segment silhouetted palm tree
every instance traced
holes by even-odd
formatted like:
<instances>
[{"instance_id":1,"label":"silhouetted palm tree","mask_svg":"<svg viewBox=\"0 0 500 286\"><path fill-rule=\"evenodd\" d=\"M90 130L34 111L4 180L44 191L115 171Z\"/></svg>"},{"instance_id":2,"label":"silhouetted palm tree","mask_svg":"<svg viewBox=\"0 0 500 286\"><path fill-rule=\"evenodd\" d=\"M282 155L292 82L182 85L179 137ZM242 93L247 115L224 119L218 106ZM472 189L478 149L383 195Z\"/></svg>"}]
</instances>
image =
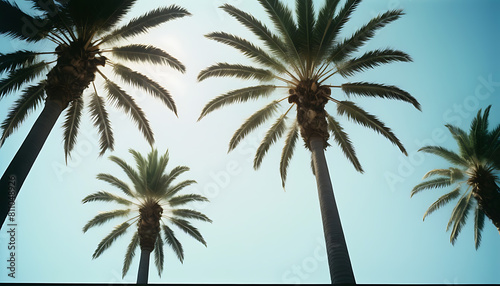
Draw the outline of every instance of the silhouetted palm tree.
<instances>
[{"instance_id":1,"label":"silhouetted palm tree","mask_svg":"<svg viewBox=\"0 0 500 286\"><path fill-rule=\"evenodd\" d=\"M340 39L339 34L361 0L348 0L342 7L337 0L326 0L317 16L311 0L296 0L295 18L292 11L279 0L259 0L275 27L273 31L252 15L227 4L221 7L258 37L262 43L254 44L244 38L223 32L208 33L208 38L235 48L261 66L258 67L238 64L218 63L199 72L198 80L202 81L210 77L231 77L260 81L260 84L231 91L213 99L203 108L200 119L215 110L229 104L270 97L275 90L288 91L288 95L283 98L274 100L248 118L232 137L229 144L229 151L233 150L246 135L274 117L274 121L257 150L254 162L255 170L259 167L270 146L287 133L281 157L280 172L284 188L288 166L298 138L299 130L306 147L312 152L313 167L317 181L332 283L355 283L354 277L335 201L324 154L331 132L336 143L358 171L363 171L348 136L335 117L326 111L325 107L329 101L337 105L337 114L380 133L397 146L406 155L405 149L396 136L379 120L350 101L340 99L341 91L348 97L361 96L401 100L412 104L420 110L419 102L408 93L394 86L364 82L333 84L335 74L345 78L386 63L411 61L410 55L394 49L380 49L367 52L358 57L352 57L378 30L403 15L402 10L392 10L375 17L348 38ZM297 112L292 123L287 125L287 114L294 106ZM290 105L286 111L280 112L281 102L287 98ZM339 91L332 94L331 88Z\"/></svg>"},{"instance_id":2,"label":"silhouetted palm tree","mask_svg":"<svg viewBox=\"0 0 500 286\"><path fill-rule=\"evenodd\" d=\"M176 114L176 106L169 92L157 83L146 76L120 63L122 61L161 65L168 65L182 72L186 69L178 60L162 50L150 45L138 44L114 45L122 40L127 40L167 21L189 15L186 10L174 5L168 7L158 8L131 20L121 27L117 26L137 0L48 0L42 1L30 0L33 6L31 13L25 13L19 7L4 0L0 0L0 34L26 41L26 48L7 54L0 54L0 73L7 72L6 76L0 81L0 99L10 94L15 94L19 96L1 125L2 133L0 140L0 147L5 140L23 121L28 115L45 101L42 112L0 180L1 200L0 208L1 224L5 219L9 209L7 189L9 185L15 184L15 198L50 132L62 111L66 109L64 125L64 151L67 158L75 145L85 98L95 127L99 129L100 141L100 156L107 150L113 150L114 142L113 133L105 105L105 99L99 95L94 83L96 74L104 79L104 92L108 101L129 115L150 144L154 143L153 132L143 111L136 103L134 98L102 72L100 68L108 64L121 80L142 90L161 100L170 109ZM32 44L40 42L53 44L54 50L46 52L37 52L29 49ZM49 70L44 80L39 77ZM26 85L37 79L38 83ZM114 59L109 58L103 55L111 55ZM88 95L83 94L89 88Z\"/></svg>"},{"instance_id":3,"label":"silhouetted palm tree","mask_svg":"<svg viewBox=\"0 0 500 286\"><path fill-rule=\"evenodd\" d=\"M110 156L110 160L114 162L122 168L132 183L132 188L126 183L113 175L101 173L96 176L100 180L106 182L122 191L129 198L124 198L105 191L100 191L83 198L83 203L97 201L118 203L126 208L101 213L97 215L84 226L83 231L85 232L92 227L101 225L115 218L127 217L126 221L116 226L111 233L100 242L92 257L97 259L119 237L124 234L133 224L137 223L137 229L133 235L125 255L122 276L125 276L128 271L136 249L140 244L141 254L137 283L144 284L148 281L149 260L150 254L154 250L155 263L160 277L164 262L163 241L170 245L181 262L184 260L183 247L176 237L173 231L166 222L179 228L206 246L206 242L198 230L187 219L194 219L212 222L206 215L194 210L179 207L194 201L209 201L204 197L196 194L178 195L179 191L196 182L192 180L187 180L174 184L173 181L180 175L190 169L185 166L177 166L167 173L166 168L169 159L168 151L158 159L158 150L151 150L146 159L134 150L129 150L136 162L137 167L136 171L122 159L115 156ZM136 210L138 214L128 218Z\"/></svg>"},{"instance_id":4,"label":"silhouetted palm tree","mask_svg":"<svg viewBox=\"0 0 500 286\"><path fill-rule=\"evenodd\" d=\"M497 174L500 169L500 125L488 132L488 117L491 106L487 106L483 114L481 109L473 120L468 134L457 126L446 125L459 147L458 153L440 146L423 146L419 151L437 155L443 158L454 166L446 169L434 169L426 173L423 178L428 180L415 186L411 192L411 196L425 189L443 188L453 186L453 190L442 196L431 205L425 213L423 219L436 210L454 200L459 199L452 213L446 229L447 231L451 229L450 241L453 245L462 228L465 224L471 208L474 212L474 236L476 250L479 246L481 241L481 235L484 225L485 215L489 217L500 233L500 190L497 184L499 182ZM433 179L427 179L431 177L438 177Z\"/></svg>"}]
</instances>

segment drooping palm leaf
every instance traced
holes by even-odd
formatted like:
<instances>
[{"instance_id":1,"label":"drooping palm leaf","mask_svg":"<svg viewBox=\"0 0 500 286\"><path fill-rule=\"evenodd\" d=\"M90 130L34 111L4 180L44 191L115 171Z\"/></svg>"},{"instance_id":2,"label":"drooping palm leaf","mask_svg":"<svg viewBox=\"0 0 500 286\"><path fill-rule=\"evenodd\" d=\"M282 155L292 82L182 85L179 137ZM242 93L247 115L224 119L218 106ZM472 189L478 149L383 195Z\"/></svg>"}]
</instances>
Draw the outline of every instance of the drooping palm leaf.
<instances>
[{"instance_id":1,"label":"drooping palm leaf","mask_svg":"<svg viewBox=\"0 0 500 286\"><path fill-rule=\"evenodd\" d=\"M124 264L122 270L122 278L125 276L129 269L133 258L135 255L135 251L139 245L139 236L137 231L136 231L133 236L131 241L127 248L126 254L125 255Z\"/></svg>"},{"instance_id":2,"label":"drooping palm leaf","mask_svg":"<svg viewBox=\"0 0 500 286\"><path fill-rule=\"evenodd\" d=\"M117 210L106 212L101 213L97 215L86 224L83 228L83 233L87 232L89 228L96 226L101 225L115 218L123 217L128 215L130 213L130 209L126 209L124 210ZM92 200L93 199L89 196L83 200L84 203Z\"/></svg>"},{"instance_id":3,"label":"drooping palm leaf","mask_svg":"<svg viewBox=\"0 0 500 286\"><path fill-rule=\"evenodd\" d=\"M244 139L246 135L261 125L274 115L278 109L279 105L279 101L274 101L269 104L260 110L256 112L245 121L242 125L233 135L230 141L229 146L228 152L236 148L239 143Z\"/></svg>"},{"instance_id":4,"label":"drooping palm leaf","mask_svg":"<svg viewBox=\"0 0 500 286\"><path fill-rule=\"evenodd\" d=\"M471 201L470 199L472 195L472 192L470 192L469 195L465 196L461 199L452 213L452 218L454 222L454 225L451 233L450 240L451 243L454 244L458 235L465 224L469 212L471 207Z\"/></svg>"},{"instance_id":5,"label":"drooping palm leaf","mask_svg":"<svg viewBox=\"0 0 500 286\"><path fill-rule=\"evenodd\" d=\"M71 102L69 107L66 113L65 120L63 125L64 133L64 144L65 158L67 163L68 156L74 147L76 140L79 128L83 107L83 98L78 98Z\"/></svg>"},{"instance_id":6,"label":"drooping palm leaf","mask_svg":"<svg viewBox=\"0 0 500 286\"><path fill-rule=\"evenodd\" d=\"M30 27L25 23L45 23L38 17L32 16L23 12L16 3L12 4L5 0L0 0L0 34L4 34L12 38L24 40L30 42L35 42L41 40L45 34L50 28L50 23L46 23L40 27Z\"/></svg>"},{"instance_id":7,"label":"drooping palm leaf","mask_svg":"<svg viewBox=\"0 0 500 286\"><path fill-rule=\"evenodd\" d=\"M483 211L478 207L477 206L475 210L474 225L474 235L475 245L476 251L480 245L482 236L482 231L484 227L485 215Z\"/></svg>"},{"instance_id":8,"label":"drooping palm leaf","mask_svg":"<svg viewBox=\"0 0 500 286\"><path fill-rule=\"evenodd\" d=\"M20 68L25 68L31 65L36 61L38 53L30 51L24 50L20 50L15 52L6 54L0 54L0 73L7 72Z\"/></svg>"},{"instance_id":9,"label":"drooping palm leaf","mask_svg":"<svg viewBox=\"0 0 500 286\"><path fill-rule=\"evenodd\" d=\"M380 97L382 98L399 100L411 103L419 110L421 110L420 105L416 99L407 92L396 87L387 85L370 83L364 82L354 82L352 83L345 83L341 85L342 89L346 94L348 96L353 95L375 97Z\"/></svg>"},{"instance_id":10,"label":"drooping palm leaf","mask_svg":"<svg viewBox=\"0 0 500 286\"><path fill-rule=\"evenodd\" d=\"M329 131L333 134L334 139L342 150L347 159L352 163L356 170L362 173L364 172L360 163L356 155L354 148L350 139L347 134L342 127L339 122L336 121L332 116L328 115L327 117L328 127Z\"/></svg>"},{"instance_id":11,"label":"drooping palm leaf","mask_svg":"<svg viewBox=\"0 0 500 286\"><path fill-rule=\"evenodd\" d=\"M164 254L163 245L164 247L163 241L161 235L161 233L158 233L157 238L155 243L154 252L155 265L156 265L158 272L158 274L161 278L161 272L163 271L164 259Z\"/></svg>"},{"instance_id":12,"label":"drooping palm leaf","mask_svg":"<svg viewBox=\"0 0 500 286\"><path fill-rule=\"evenodd\" d=\"M466 161L460 156L454 152L440 146L427 146L420 148L419 151L437 155L445 159L451 163L454 164L466 167L468 166L468 162Z\"/></svg>"},{"instance_id":13,"label":"drooping palm leaf","mask_svg":"<svg viewBox=\"0 0 500 286\"><path fill-rule=\"evenodd\" d=\"M94 259L98 257L120 236L124 234L130 225L127 221L115 227L112 232L105 237L99 244L94 253L92 257Z\"/></svg>"},{"instance_id":14,"label":"drooping palm leaf","mask_svg":"<svg viewBox=\"0 0 500 286\"><path fill-rule=\"evenodd\" d=\"M257 149L256 154L254 160L254 169L258 169L264 157L271 145L275 143L282 135L286 128L286 113L281 115L271 127L266 134Z\"/></svg>"},{"instance_id":15,"label":"drooping palm leaf","mask_svg":"<svg viewBox=\"0 0 500 286\"><path fill-rule=\"evenodd\" d=\"M206 104L201 113L198 121L209 113L226 105L234 103L238 103L245 102L252 99L256 99L262 97L269 96L270 93L275 90L276 86L272 85L260 85L256 86L250 87L234 90L213 99L208 103Z\"/></svg>"},{"instance_id":16,"label":"drooping palm leaf","mask_svg":"<svg viewBox=\"0 0 500 286\"><path fill-rule=\"evenodd\" d=\"M339 64L338 73L344 77L348 77L352 76L358 72L361 72L366 70L371 69L380 65L395 62L411 62L412 58L407 54L403 52L398 50L388 49L381 50L377 49L379 50L370 51L357 58L353 58L345 62L346 63Z\"/></svg>"},{"instance_id":17,"label":"drooping palm leaf","mask_svg":"<svg viewBox=\"0 0 500 286\"><path fill-rule=\"evenodd\" d=\"M424 220L430 214L444 205L448 203L452 200L456 198L460 195L460 186L457 186L455 189L448 193L442 196L432 204L424 214L423 219Z\"/></svg>"},{"instance_id":18,"label":"drooping palm leaf","mask_svg":"<svg viewBox=\"0 0 500 286\"><path fill-rule=\"evenodd\" d=\"M119 107L129 114L132 119L137 125L139 129L143 134L146 139L150 145L154 144L153 132L147 119L142 109L136 104L134 99L129 95L115 83L111 81L106 77L105 77L105 85L104 85L110 99Z\"/></svg>"},{"instance_id":19,"label":"drooping palm leaf","mask_svg":"<svg viewBox=\"0 0 500 286\"><path fill-rule=\"evenodd\" d=\"M207 245L204 239L198 229L191 225L189 221L183 219L175 218L171 217L173 218L169 218L171 222L182 230L186 233L200 242L206 246L208 246Z\"/></svg>"},{"instance_id":20,"label":"drooping palm leaf","mask_svg":"<svg viewBox=\"0 0 500 286\"><path fill-rule=\"evenodd\" d=\"M89 102L89 106L91 118L94 126L98 128L100 137L99 141L100 147L100 151L99 155L101 156L108 150L114 150L114 138L113 133L106 109L105 108L105 101L95 92L91 94L91 98Z\"/></svg>"},{"instance_id":21,"label":"drooping palm leaf","mask_svg":"<svg viewBox=\"0 0 500 286\"><path fill-rule=\"evenodd\" d=\"M29 114L41 104L44 98L44 91L45 83L46 82L42 81L36 85L30 86L24 89L22 93L19 97L14 103L7 116L0 127L2 131L2 135L0 139L0 147L2 146L6 138L12 134L14 130L18 128L20 124L24 121Z\"/></svg>"},{"instance_id":22,"label":"drooping palm leaf","mask_svg":"<svg viewBox=\"0 0 500 286\"><path fill-rule=\"evenodd\" d=\"M110 202L114 202L125 205L131 205L133 204L130 200L120 197L108 192L102 191L100 191L87 196L81 201L84 203L95 201Z\"/></svg>"},{"instance_id":23,"label":"drooping palm leaf","mask_svg":"<svg viewBox=\"0 0 500 286\"><path fill-rule=\"evenodd\" d=\"M114 47L111 51L116 58L136 62L148 63L150 64L167 65L181 72L185 72L185 67L180 61L163 50L156 47L149 45L133 44L125 46L118 47Z\"/></svg>"},{"instance_id":24,"label":"drooping palm leaf","mask_svg":"<svg viewBox=\"0 0 500 286\"><path fill-rule=\"evenodd\" d=\"M47 70L48 64L43 61L26 67L13 70L10 72L8 74L4 79L0 80L0 99L6 95L17 90L24 84L43 74Z\"/></svg>"},{"instance_id":25,"label":"drooping palm leaf","mask_svg":"<svg viewBox=\"0 0 500 286\"><path fill-rule=\"evenodd\" d=\"M388 139L400 149L403 154L407 155L407 153L401 142L399 140L392 132L392 131L374 116L368 113L362 109L356 106L353 102L347 101L342 101L337 104L337 110L339 115L346 115L350 119L359 124L369 128L377 132L382 135Z\"/></svg>"},{"instance_id":26,"label":"drooping palm leaf","mask_svg":"<svg viewBox=\"0 0 500 286\"><path fill-rule=\"evenodd\" d=\"M162 225L165 236L165 240L172 248L181 262L182 263L184 258L183 249L181 244L175 236L174 232L168 226L164 224L165 225Z\"/></svg>"},{"instance_id":27,"label":"drooping palm leaf","mask_svg":"<svg viewBox=\"0 0 500 286\"><path fill-rule=\"evenodd\" d=\"M173 207L183 205L188 203L197 201L200 202L207 202L209 201L207 198L197 194L188 194L186 195L181 195L174 197L172 197L169 201L169 205Z\"/></svg>"},{"instance_id":28,"label":"drooping palm leaf","mask_svg":"<svg viewBox=\"0 0 500 286\"><path fill-rule=\"evenodd\" d=\"M212 77L234 77L243 79L247 80L249 79L253 79L261 81L271 81L274 77L273 73L269 70L257 68L251 66L247 66L238 64L218 63L201 71L198 76L198 81L201 81L207 78Z\"/></svg>"},{"instance_id":29,"label":"drooping palm leaf","mask_svg":"<svg viewBox=\"0 0 500 286\"><path fill-rule=\"evenodd\" d=\"M299 131L299 127L296 119L291 126L288 132L282 152L280 162L280 174L282 182L282 187L285 188L285 183L287 175L288 166L291 159L292 158L296 143L298 139Z\"/></svg>"},{"instance_id":30,"label":"drooping palm leaf","mask_svg":"<svg viewBox=\"0 0 500 286\"><path fill-rule=\"evenodd\" d=\"M210 222L211 224L212 220L202 213L194 210L188 209L174 209L172 212L173 215L185 218L190 218L204 221L209 222Z\"/></svg>"},{"instance_id":31,"label":"drooping palm leaf","mask_svg":"<svg viewBox=\"0 0 500 286\"><path fill-rule=\"evenodd\" d=\"M439 188L450 186L452 182L450 178L442 177L426 181L419 184L414 187L411 192L411 197L417 193L421 191L426 189Z\"/></svg>"},{"instance_id":32,"label":"drooping palm leaf","mask_svg":"<svg viewBox=\"0 0 500 286\"><path fill-rule=\"evenodd\" d=\"M144 90L159 99L170 109L177 115L177 111L175 103L170 93L159 84L142 74L138 72L134 71L127 67L119 64L114 64L113 71L119 76L126 82Z\"/></svg>"}]
</instances>

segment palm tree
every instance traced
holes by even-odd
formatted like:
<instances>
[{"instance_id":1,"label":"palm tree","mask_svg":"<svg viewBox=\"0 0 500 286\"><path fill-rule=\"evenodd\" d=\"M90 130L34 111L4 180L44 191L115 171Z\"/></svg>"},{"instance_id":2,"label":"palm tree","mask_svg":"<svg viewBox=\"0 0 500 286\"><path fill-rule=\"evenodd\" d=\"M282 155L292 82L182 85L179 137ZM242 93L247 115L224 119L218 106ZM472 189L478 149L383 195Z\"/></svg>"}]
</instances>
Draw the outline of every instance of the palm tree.
<instances>
[{"instance_id":1,"label":"palm tree","mask_svg":"<svg viewBox=\"0 0 500 286\"><path fill-rule=\"evenodd\" d=\"M258 169L270 146L286 133L285 144L281 155L280 170L283 188L286 180L288 166L298 138L299 130L306 147L312 152L313 170L316 175L332 283L354 283L355 281L335 201L324 154L331 133L345 155L359 172L363 171L349 138L335 117L327 112L325 107L329 101L337 105L337 114L382 134L406 154L405 149L393 132L378 119L350 101L339 99L340 91L332 95L331 88L341 90L347 97L360 96L385 98L406 101L420 109L419 102L408 93L394 86L364 82L355 82L333 85L334 75L339 75L345 78L385 63L411 61L410 56L398 50L388 49L369 51L358 57L352 57L378 30L403 15L402 10L392 10L375 17L348 38L341 40L339 34L361 0L348 0L342 7L337 0L326 0L316 16L312 0L297 0L295 14L279 0L259 0L275 27L274 32L253 16L228 4L220 7L256 35L263 44L256 45L243 38L223 32L212 32L205 37L237 49L261 67L237 64L217 63L201 71L198 77L199 82L211 77L233 77L261 82L256 85L230 91L209 101L203 109L199 119L228 104L270 97L274 90L288 90L287 96L272 101L249 117L235 133L229 142L229 151L233 150L246 135L272 118L276 118L258 148L254 160L254 168ZM289 111L295 107L297 114L292 123L287 123ZM281 102L287 98L290 105L286 110L280 113ZM281 81L281 85L273 84Z\"/></svg>"},{"instance_id":2,"label":"palm tree","mask_svg":"<svg viewBox=\"0 0 500 286\"><path fill-rule=\"evenodd\" d=\"M9 207L7 197L7 185L14 189L14 200L52 128L62 112L66 109L64 124L64 151L67 159L75 145L84 103L83 92L89 90L86 99L92 120L100 135L100 156L107 150L113 150L114 142L113 133L106 109L105 100L99 94L94 82L97 74L103 79L104 92L109 103L124 110L132 119L150 144L154 143L153 132L143 111L129 94L116 83L111 80L101 69L107 64L121 80L146 92L159 99L176 114L176 106L169 92L156 82L146 76L123 65L121 61L163 65L168 65L182 72L186 69L178 60L159 48L149 45L138 44L114 45L122 40L127 40L167 21L189 15L186 10L174 5L167 7L158 8L131 20L120 28L116 26L131 9L137 0L48 0L44 1L30 0L34 10L32 14L25 13L16 5L4 0L0 0L0 33L26 42L27 46L41 42L55 48L48 52L37 52L30 50L19 50L12 53L0 54L0 73L8 73L0 82L0 99L10 94L19 94L19 98L15 102L1 125L0 147L29 114L45 101L44 108L21 146L0 180L0 188L2 195L0 207L1 223L5 220ZM45 80L39 77L48 71ZM34 80L39 80L35 84L27 85ZM104 55L112 55L113 60Z\"/></svg>"},{"instance_id":3,"label":"palm tree","mask_svg":"<svg viewBox=\"0 0 500 286\"><path fill-rule=\"evenodd\" d=\"M497 174L500 169L500 123L493 131L488 131L488 117L491 106L488 106L482 115L480 110L473 120L468 134L457 126L446 125L459 147L458 153L440 146L424 146L419 151L436 155L446 160L454 166L444 169L434 169L426 173L423 178L428 180L415 186L411 192L411 197L423 190L428 189L452 187L452 190L439 198L430 206L423 216L423 221L431 213L454 200L458 199L457 203L452 212L446 231L451 230L450 241L453 245L465 223L472 208L474 212L474 237L476 250L480 245L482 232L484 225L485 214L500 232L500 190L498 186L499 180Z\"/></svg>"},{"instance_id":4,"label":"palm tree","mask_svg":"<svg viewBox=\"0 0 500 286\"><path fill-rule=\"evenodd\" d=\"M105 223L116 218L127 217L126 221L116 226L99 244L92 257L97 258L107 249L135 223L137 223L137 228L126 251L122 272L123 278L128 271L136 249L140 244L141 254L137 283L146 284L148 279L149 261L150 253L154 250L155 263L160 277L163 270L164 258L164 241L171 246L180 261L183 262L184 257L182 245L176 237L173 231L166 222L176 226L206 246L206 242L198 230L187 219L194 219L212 222L206 215L194 210L179 207L194 201L209 201L205 197L195 194L177 195L180 190L196 182L192 180L187 180L174 184L173 180L190 169L185 166L177 166L167 173L166 168L169 158L168 151L159 158L157 150L153 149L146 158L136 151L131 149L129 151L136 161L137 169L135 170L122 159L115 156L109 156L110 160L120 166L133 184L133 188L113 175L101 173L97 175L97 179L106 182L122 191L129 198L124 198L109 192L100 191L83 198L82 203L97 201L118 203L126 208L101 213L97 215L83 227L83 232L87 232L91 228ZM139 211L136 215L128 218L133 211Z\"/></svg>"}]
</instances>

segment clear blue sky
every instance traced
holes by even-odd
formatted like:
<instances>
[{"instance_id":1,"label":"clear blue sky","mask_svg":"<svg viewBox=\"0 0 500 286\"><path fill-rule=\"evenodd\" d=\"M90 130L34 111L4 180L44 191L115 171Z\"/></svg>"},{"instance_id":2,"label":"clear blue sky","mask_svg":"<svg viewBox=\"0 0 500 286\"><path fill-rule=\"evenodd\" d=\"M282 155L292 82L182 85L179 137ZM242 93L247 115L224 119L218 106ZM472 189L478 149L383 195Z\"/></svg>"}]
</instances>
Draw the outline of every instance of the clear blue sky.
<instances>
[{"instance_id":1,"label":"clear blue sky","mask_svg":"<svg viewBox=\"0 0 500 286\"><path fill-rule=\"evenodd\" d=\"M345 31L347 36L374 16L389 9L403 8L406 15L380 31L364 50L389 47L405 51L413 57L414 63L390 64L352 77L350 81L369 81L396 85L410 92L422 104L422 113L404 102L354 99L361 106L384 121L402 141L409 153L408 158L383 137L369 130L342 120L355 146L366 174L358 174L336 146L329 147L326 155L357 283L500 283L500 235L488 220L485 226L481 248L474 250L472 222L468 223L453 247L445 230L453 205L443 207L422 222L423 213L445 190L426 191L410 199L410 191L429 169L448 167L445 161L415 152L424 145L436 144L455 149L454 142L443 124L452 123L467 129L478 109L493 104L490 119L491 126L500 124L500 78L499 1L405 0L366 0L360 5ZM265 128L250 134L235 151L227 154L227 146L232 134L251 113L265 103L259 102L229 106L195 122L202 108L211 98L247 83L234 79L211 79L198 83L195 78L200 70L216 62L245 63L246 59L235 50L207 39L202 35L215 31L225 31L253 39L249 32L217 7L229 3L269 23L256 0L166 1L164 5L179 4L194 15L164 24L147 35L135 38L132 42L153 44L171 53L186 65L188 71L184 75L165 67L136 67L164 85L174 96L179 112L179 119L156 101L131 88L130 92L144 109L155 133L156 147L162 152L168 148L171 156L170 167L187 164L191 169L181 179L196 179L198 183L184 192L206 195L212 202L192 207L207 214L214 223L196 223L208 243L208 248L177 230L185 251L185 262L181 264L170 249L166 250L165 270L160 278L151 264L150 283L329 283L329 278L315 180L311 172L309 154L300 143L290 165L286 193L281 187L279 168L282 141L271 148L259 171L252 169L253 156ZM82 234L82 226L100 211L110 210L113 206L108 204L80 204L83 197L98 190L117 191L94 178L100 171L123 176L119 169L106 158L112 154L130 160L129 147L147 153L150 147L128 117L110 108L116 143L115 151L98 158L98 140L87 113L82 120L81 131L72 158L65 165L62 141L62 117L57 123L29 175L17 200L16 280L7 276L7 227L0 229L0 282L136 282L138 259L134 260L128 275L121 279L122 261L131 233L121 238L98 259L92 261L91 256L98 243L119 222L111 222ZM32 114L0 149L0 173L4 171L41 109ZM164 1L139 1L130 16L136 16L155 8ZM4 37L0 45L0 54L26 48L20 42L8 42ZM17 96L13 95L0 101L1 121ZM54 47L41 45L38 49L45 51ZM324 1L314 1L318 8ZM291 8L295 1L287 0Z\"/></svg>"}]
</instances>

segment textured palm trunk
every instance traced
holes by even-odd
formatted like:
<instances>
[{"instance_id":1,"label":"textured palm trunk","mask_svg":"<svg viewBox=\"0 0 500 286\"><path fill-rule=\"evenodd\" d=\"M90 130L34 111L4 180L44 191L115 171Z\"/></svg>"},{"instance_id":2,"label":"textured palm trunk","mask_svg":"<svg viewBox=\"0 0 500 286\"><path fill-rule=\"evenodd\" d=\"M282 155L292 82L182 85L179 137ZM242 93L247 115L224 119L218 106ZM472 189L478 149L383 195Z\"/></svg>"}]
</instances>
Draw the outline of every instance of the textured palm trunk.
<instances>
[{"instance_id":1,"label":"textured palm trunk","mask_svg":"<svg viewBox=\"0 0 500 286\"><path fill-rule=\"evenodd\" d=\"M343 231L335 199L327 165L324 153L324 139L320 137L312 137L309 142L311 147L313 163L316 178L325 239L331 280L332 284L355 284L355 280Z\"/></svg>"},{"instance_id":2,"label":"textured palm trunk","mask_svg":"<svg viewBox=\"0 0 500 286\"><path fill-rule=\"evenodd\" d=\"M485 214L492 222L500 233L500 190L498 186L495 182L496 178L497 177L492 174L491 170L485 169L480 166L469 180L469 184L473 185L473 195L477 201L480 208Z\"/></svg>"},{"instance_id":3,"label":"textured palm trunk","mask_svg":"<svg viewBox=\"0 0 500 286\"><path fill-rule=\"evenodd\" d=\"M150 200L145 202L144 206L139 209L140 215L138 223L138 227L139 241L141 249L141 258L137 281L138 284L147 284L149 268L149 258L150 254L154 249L156 241L160 231L160 221L163 210L161 206L154 200Z\"/></svg>"},{"instance_id":4,"label":"textured palm trunk","mask_svg":"<svg viewBox=\"0 0 500 286\"><path fill-rule=\"evenodd\" d=\"M14 202L27 176L53 127L63 109L62 104L55 100L48 99L45 103L45 107L35 122L27 136L9 165L0 180L0 193L1 191L0 208L1 224L3 224L9 212L11 206Z\"/></svg>"},{"instance_id":5,"label":"textured palm trunk","mask_svg":"<svg viewBox=\"0 0 500 286\"><path fill-rule=\"evenodd\" d=\"M141 250L141 253L139 267L138 271L137 284L148 284L149 263L151 251L143 250Z\"/></svg>"}]
</instances>

